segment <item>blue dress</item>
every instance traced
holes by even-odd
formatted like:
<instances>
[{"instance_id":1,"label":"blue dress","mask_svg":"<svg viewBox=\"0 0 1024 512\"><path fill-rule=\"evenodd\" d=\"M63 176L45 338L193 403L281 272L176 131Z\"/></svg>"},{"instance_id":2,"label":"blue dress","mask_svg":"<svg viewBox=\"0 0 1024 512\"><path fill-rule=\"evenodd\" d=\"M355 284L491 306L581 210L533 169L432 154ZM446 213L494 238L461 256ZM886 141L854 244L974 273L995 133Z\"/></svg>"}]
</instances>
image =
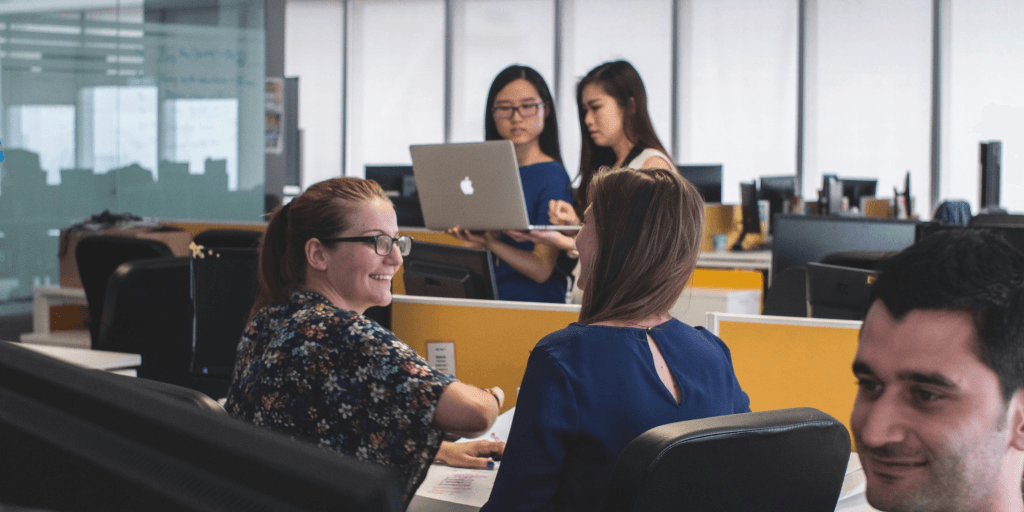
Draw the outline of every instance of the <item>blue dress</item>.
<instances>
[{"instance_id":1,"label":"blue dress","mask_svg":"<svg viewBox=\"0 0 1024 512\"><path fill-rule=\"evenodd\" d=\"M667 423L749 411L749 400L735 377L728 347L718 338L702 328L695 328L673 319L649 330L681 390L681 402L677 404L658 376L644 329L587 325L575 323L542 339L531 353L518 398L514 419L498 474L490 498L480 512L512 510L601 510L615 460L626 445L644 431Z\"/></svg>"},{"instance_id":2,"label":"blue dress","mask_svg":"<svg viewBox=\"0 0 1024 512\"><path fill-rule=\"evenodd\" d=\"M259 311L245 329L237 349L237 358L225 407L232 416L366 461L390 466L405 478L403 498L407 505L422 481L445 434L432 426L436 406L446 386L455 380L431 368L416 352L374 321L356 313L335 308L324 296L310 292L297 292L287 299L271 304Z\"/></svg>"},{"instance_id":3,"label":"blue dress","mask_svg":"<svg viewBox=\"0 0 1024 512\"><path fill-rule=\"evenodd\" d=\"M568 174L560 163L553 161L520 167L519 171L530 224L535 225L545 225L550 223L548 212L550 199L558 199L572 203L572 191ZM564 303L567 285L566 275L556 267L547 281L543 283L537 283L517 271L505 262L495 258L495 276L498 285L498 300ZM525 251L533 251L534 246L533 242L516 242L505 235L501 235L500 241Z\"/></svg>"}]
</instances>

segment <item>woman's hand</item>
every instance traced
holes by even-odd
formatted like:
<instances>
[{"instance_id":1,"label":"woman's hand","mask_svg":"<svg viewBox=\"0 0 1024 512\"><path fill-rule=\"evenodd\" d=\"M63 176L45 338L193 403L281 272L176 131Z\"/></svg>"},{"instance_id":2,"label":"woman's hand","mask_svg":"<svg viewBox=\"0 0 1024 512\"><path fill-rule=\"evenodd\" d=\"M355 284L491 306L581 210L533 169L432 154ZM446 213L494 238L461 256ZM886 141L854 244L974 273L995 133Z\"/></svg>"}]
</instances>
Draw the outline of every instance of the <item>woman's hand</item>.
<instances>
[{"instance_id":1,"label":"woman's hand","mask_svg":"<svg viewBox=\"0 0 1024 512\"><path fill-rule=\"evenodd\" d=\"M564 251L569 251L573 250L574 238L559 231L549 230L532 230L527 232L523 231L505 231L504 233L514 240L521 242L526 241L548 245Z\"/></svg>"},{"instance_id":2,"label":"woman's hand","mask_svg":"<svg viewBox=\"0 0 1024 512\"><path fill-rule=\"evenodd\" d=\"M580 225L581 223L572 205L566 201L558 200L550 200L548 212L550 223L560 225Z\"/></svg>"},{"instance_id":3,"label":"woman's hand","mask_svg":"<svg viewBox=\"0 0 1024 512\"><path fill-rule=\"evenodd\" d=\"M447 230L447 233L462 241L467 243L471 247L490 250L492 244L498 240L498 232L492 231L485 231L479 234L470 231L457 226Z\"/></svg>"},{"instance_id":4,"label":"woman's hand","mask_svg":"<svg viewBox=\"0 0 1024 512\"><path fill-rule=\"evenodd\" d=\"M444 441L434 459L434 463L439 463L454 467L478 469L493 469L495 459L501 459L506 443L499 441L480 440L471 442L455 443Z\"/></svg>"}]
</instances>

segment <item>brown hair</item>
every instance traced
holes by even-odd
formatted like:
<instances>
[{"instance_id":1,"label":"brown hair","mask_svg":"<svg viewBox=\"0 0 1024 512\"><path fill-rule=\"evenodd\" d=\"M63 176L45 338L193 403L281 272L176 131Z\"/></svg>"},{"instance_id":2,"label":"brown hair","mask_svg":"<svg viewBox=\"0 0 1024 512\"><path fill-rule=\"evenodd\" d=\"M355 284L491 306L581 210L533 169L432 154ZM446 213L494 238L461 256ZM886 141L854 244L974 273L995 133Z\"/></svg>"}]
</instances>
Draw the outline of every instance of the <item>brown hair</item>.
<instances>
[{"instance_id":1,"label":"brown hair","mask_svg":"<svg viewBox=\"0 0 1024 512\"><path fill-rule=\"evenodd\" d=\"M623 134L636 147L643 149L651 148L669 154L655 133L648 111L646 91L641 78L635 68L628 61L620 60L604 63L594 68L577 84L576 95L582 139L579 177L580 183L576 191L575 203L578 215L582 218L582 213L588 204L589 198L588 190L594 175L601 167L615 165L617 158L612 148L597 146L594 142L585 123L586 112L584 108L582 94L586 86L593 84L599 86L605 93L614 98L623 113Z\"/></svg>"},{"instance_id":2,"label":"brown hair","mask_svg":"<svg viewBox=\"0 0 1024 512\"><path fill-rule=\"evenodd\" d=\"M579 322L590 324L608 320L633 321L667 312L679 297L693 273L701 245L704 223L704 202L696 188L676 172L662 169L615 169L601 168L591 182L591 207L598 250L589 267L583 270L587 275Z\"/></svg>"},{"instance_id":3,"label":"brown hair","mask_svg":"<svg viewBox=\"0 0 1024 512\"><path fill-rule=\"evenodd\" d=\"M259 248L258 277L259 287L250 317L269 304L286 298L305 285L307 263L305 253L305 244L309 239L331 237L348 229L350 225L349 216L361 203L378 199L389 201L381 187L375 181L348 177L342 177L316 183L290 202L276 209L272 214Z\"/></svg>"}]
</instances>

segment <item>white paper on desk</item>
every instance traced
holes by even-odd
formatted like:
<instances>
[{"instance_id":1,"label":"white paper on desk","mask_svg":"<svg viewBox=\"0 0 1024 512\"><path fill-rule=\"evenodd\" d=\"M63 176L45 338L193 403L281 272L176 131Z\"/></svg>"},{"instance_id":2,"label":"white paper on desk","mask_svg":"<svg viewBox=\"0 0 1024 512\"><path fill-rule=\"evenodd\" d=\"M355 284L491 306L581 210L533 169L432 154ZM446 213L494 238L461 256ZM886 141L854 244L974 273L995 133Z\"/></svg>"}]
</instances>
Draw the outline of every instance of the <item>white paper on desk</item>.
<instances>
[{"instance_id":1,"label":"white paper on desk","mask_svg":"<svg viewBox=\"0 0 1024 512\"><path fill-rule=\"evenodd\" d=\"M479 508L487 502L493 486L497 470L490 470L455 468L434 463L430 468L425 479L416 492L416 495L437 500L467 505Z\"/></svg>"},{"instance_id":2,"label":"white paper on desk","mask_svg":"<svg viewBox=\"0 0 1024 512\"><path fill-rule=\"evenodd\" d=\"M498 416L498 417L490 430L481 436L474 438L466 438L460 439L456 442L468 442L480 440L489 440L506 441L510 431L515 410L515 407L512 408Z\"/></svg>"}]
</instances>

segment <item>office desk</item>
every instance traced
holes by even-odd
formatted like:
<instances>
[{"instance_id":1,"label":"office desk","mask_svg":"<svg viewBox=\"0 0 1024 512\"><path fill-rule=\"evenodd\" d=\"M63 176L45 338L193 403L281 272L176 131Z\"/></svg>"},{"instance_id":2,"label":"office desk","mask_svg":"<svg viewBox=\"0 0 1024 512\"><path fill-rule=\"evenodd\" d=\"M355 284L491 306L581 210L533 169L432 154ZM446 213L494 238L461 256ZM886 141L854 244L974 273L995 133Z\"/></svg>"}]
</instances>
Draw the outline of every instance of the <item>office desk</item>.
<instances>
[{"instance_id":1,"label":"office desk","mask_svg":"<svg viewBox=\"0 0 1024 512\"><path fill-rule=\"evenodd\" d=\"M58 306L88 306L83 288L61 287L34 287L32 291L33 295L33 332L21 334L21 341L27 343L85 348L89 348L91 343L89 331L80 329L61 331L51 331L51 308Z\"/></svg>"},{"instance_id":2,"label":"office desk","mask_svg":"<svg viewBox=\"0 0 1024 512\"><path fill-rule=\"evenodd\" d=\"M864 477L858 454L851 452L846 474L835 512L878 512L866 502L864 492ZM421 486L408 507L408 512L476 512L484 501L469 499L465 496L457 496L450 499L475 503L471 504L454 502L443 499L437 494L432 494L430 489L425 489ZM456 494L464 482L476 480L480 488L484 482L487 488L492 487L498 470L453 469L441 466L432 466L428 473L427 483L440 472L444 472L453 485L449 487L449 493Z\"/></svg>"},{"instance_id":3,"label":"office desk","mask_svg":"<svg viewBox=\"0 0 1024 512\"><path fill-rule=\"evenodd\" d=\"M141 356L137 354L94 350L81 348L9 342L17 345L71 364L85 368L102 370L125 375L136 376L136 368L141 365Z\"/></svg>"},{"instance_id":4,"label":"office desk","mask_svg":"<svg viewBox=\"0 0 1024 512\"><path fill-rule=\"evenodd\" d=\"M730 268L734 269L768 271L771 267L771 251L767 250L760 251L736 251L714 252L702 252L698 255L697 268Z\"/></svg>"}]
</instances>

